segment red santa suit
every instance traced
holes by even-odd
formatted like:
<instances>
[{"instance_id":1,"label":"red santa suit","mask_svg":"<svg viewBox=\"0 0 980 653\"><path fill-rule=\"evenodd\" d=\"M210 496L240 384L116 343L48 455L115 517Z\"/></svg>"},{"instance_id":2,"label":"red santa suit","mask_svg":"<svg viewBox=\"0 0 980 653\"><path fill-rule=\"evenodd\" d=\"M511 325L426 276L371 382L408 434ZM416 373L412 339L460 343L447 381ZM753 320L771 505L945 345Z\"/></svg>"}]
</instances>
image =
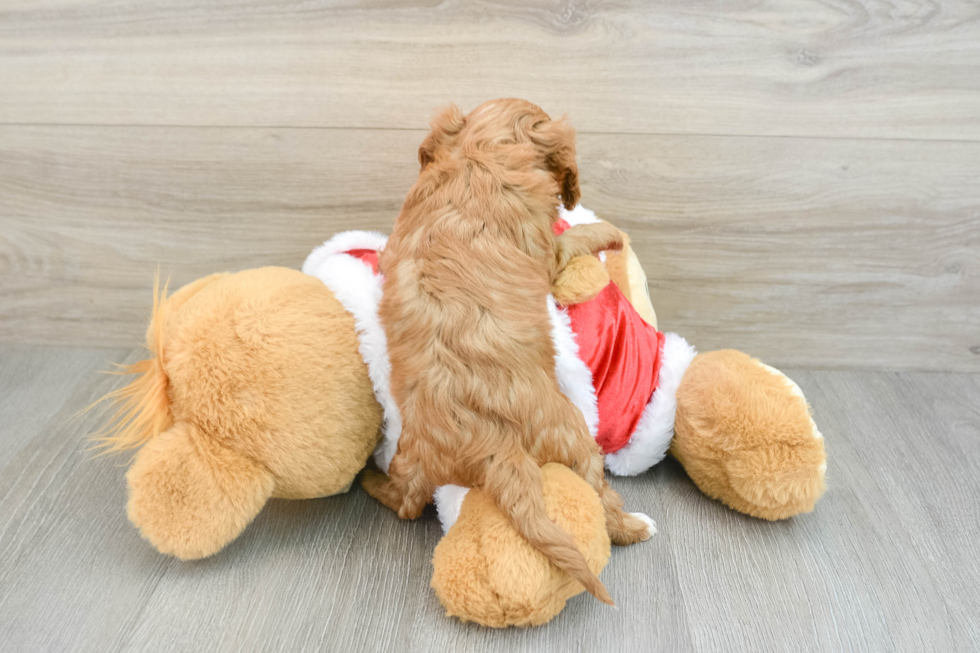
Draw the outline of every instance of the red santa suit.
<instances>
[{"instance_id":1,"label":"red santa suit","mask_svg":"<svg viewBox=\"0 0 980 653\"><path fill-rule=\"evenodd\" d=\"M563 308L550 297L548 306L556 352L555 369L560 388L581 411L590 430L605 454L606 467L617 475L632 475L644 472L664 457L673 435L677 386L696 352L680 335L660 332L645 322L615 285L610 283L591 301ZM386 471L396 451L402 420L389 390L390 368L385 337L376 312L381 295L381 278L377 272L378 255L387 238L380 233L351 231L338 234L311 253L301 269L321 279L355 319L361 353L367 365L377 399L384 409L383 437L374 455L379 466ZM578 206L574 211L563 211L557 232L572 225L598 221L592 212ZM466 489L447 486L437 493L437 504L441 494L458 508Z\"/></svg>"}]
</instances>

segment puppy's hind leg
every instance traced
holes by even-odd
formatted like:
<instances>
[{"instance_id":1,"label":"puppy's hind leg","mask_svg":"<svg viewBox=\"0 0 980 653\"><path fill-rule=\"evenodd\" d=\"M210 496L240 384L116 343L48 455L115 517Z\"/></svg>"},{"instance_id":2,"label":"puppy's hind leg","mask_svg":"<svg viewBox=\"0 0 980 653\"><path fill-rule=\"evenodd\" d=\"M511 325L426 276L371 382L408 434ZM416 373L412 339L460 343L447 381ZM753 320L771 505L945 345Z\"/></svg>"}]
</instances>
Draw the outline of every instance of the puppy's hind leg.
<instances>
[{"instance_id":1,"label":"puppy's hind leg","mask_svg":"<svg viewBox=\"0 0 980 653\"><path fill-rule=\"evenodd\" d=\"M607 531L613 544L624 546L648 539L656 530L654 522L643 513L624 513L622 499L609 485L604 476L604 462L601 450L589 432L579 410L562 395L558 400L566 405L553 425L540 429L534 454L540 464L547 462L557 462L568 466L589 484L599 496L605 514Z\"/></svg>"},{"instance_id":2,"label":"puppy's hind leg","mask_svg":"<svg viewBox=\"0 0 980 653\"><path fill-rule=\"evenodd\" d=\"M612 489L604 477L602 455L597 450L595 455L591 455L587 460L582 462L578 473L598 492L605 514L607 531L613 544L624 546L649 539L656 531L655 522L643 513L628 513L623 510L623 501L619 494Z\"/></svg>"},{"instance_id":3,"label":"puppy's hind leg","mask_svg":"<svg viewBox=\"0 0 980 653\"><path fill-rule=\"evenodd\" d=\"M391 462L388 476L373 470L366 470L362 477L361 483L365 491L384 505L397 512L401 519L415 519L420 516L426 504L430 502L435 488L426 482L420 466L411 449L402 450L400 449Z\"/></svg>"},{"instance_id":4,"label":"puppy's hind leg","mask_svg":"<svg viewBox=\"0 0 980 653\"><path fill-rule=\"evenodd\" d=\"M396 484L387 476L382 472L371 469L367 469L362 473L361 480L361 484L364 490L371 496L390 509L396 512L400 510L402 502L402 493Z\"/></svg>"}]
</instances>

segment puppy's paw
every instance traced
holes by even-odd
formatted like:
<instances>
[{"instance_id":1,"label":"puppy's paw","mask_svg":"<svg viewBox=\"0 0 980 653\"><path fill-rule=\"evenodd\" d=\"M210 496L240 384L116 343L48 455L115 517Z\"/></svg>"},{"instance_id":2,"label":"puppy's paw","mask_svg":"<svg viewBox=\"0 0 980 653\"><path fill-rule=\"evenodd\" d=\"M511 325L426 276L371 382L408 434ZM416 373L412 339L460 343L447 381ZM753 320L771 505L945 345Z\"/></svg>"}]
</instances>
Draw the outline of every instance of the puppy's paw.
<instances>
[{"instance_id":1,"label":"puppy's paw","mask_svg":"<svg viewBox=\"0 0 980 653\"><path fill-rule=\"evenodd\" d=\"M648 539L653 535L657 533L656 523L650 517L643 513L635 512L637 513L628 513L632 516L642 521L647 526L647 532L646 536L641 538L641 542Z\"/></svg>"},{"instance_id":2,"label":"puppy's paw","mask_svg":"<svg viewBox=\"0 0 980 653\"><path fill-rule=\"evenodd\" d=\"M361 480L361 486L368 494L390 509L397 512L401 509L402 500L388 477L380 471L369 469L362 471Z\"/></svg>"},{"instance_id":3,"label":"puppy's paw","mask_svg":"<svg viewBox=\"0 0 980 653\"><path fill-rule=\"evenodd\" d=\"M611 224L606 222L593 223L576 225L568 229L555 239L556 270L561 271L574 257L596 254L602 251L622 250L624 243L624 234Z\"/></svg>"},{"instance_id":4,"label":"puppy's paw","mask_svg":"<svg viewBox=\"0 0 980 653\"><path fill-rule=\"evenodd\" d=\"M657 531L652 519L641 513L623 513L620 524L609 532L612 543L621 546L626 546L647 540Z\"/></svg>"},{"instance_id":5,"label":"puppy's paw","mask_svg":"<svg viewBox=\"0 0 980 653\"><path fill-rule=\"evenodd\" d=\"M611 224L603 221L594 225L596 232L594 236L597 246L595 251L618 251L623 249L624 243L624 234L617 228Z\"/></svg>"}]
</instances>

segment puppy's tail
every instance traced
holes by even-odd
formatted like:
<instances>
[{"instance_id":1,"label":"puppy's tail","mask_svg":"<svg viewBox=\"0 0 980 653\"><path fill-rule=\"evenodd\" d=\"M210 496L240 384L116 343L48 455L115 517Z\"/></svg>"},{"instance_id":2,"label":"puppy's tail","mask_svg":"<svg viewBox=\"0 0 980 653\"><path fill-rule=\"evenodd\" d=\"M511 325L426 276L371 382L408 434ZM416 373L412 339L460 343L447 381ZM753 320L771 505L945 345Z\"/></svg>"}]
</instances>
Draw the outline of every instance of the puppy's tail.
<instances>
[{"instance_id":1,"label":"puppy's tail","mask_svg":"<svg viewBox=\"0 0 980 653\"><path fill-rule=\"evenodd\" d=\"M495 456L489 464L483 489L509 518L518 532L535 548L542 552L551 562L582 584L589 593L604 603L615 606L607 590L592 570L571 536L548 517L543 497L543 483L540 469L534 460L524 452L516 452L509 456Z\"/></svg>"},{"instance_id":2,"label":"puppy's tail","mask_svg":"<svg viewBox=\"0 0 980 653\"><path fill-rule=\"evenodd\" d=\"M151 357L129 365L120 366L108 373L123 375L136 375L134 379L125 386L107 394L83 410L87 412L107 400L115 409L103 428L90 436L96 443L95 449L100 450L104 453L113 453L138 447L170 427L173 423L168 392L168 378L164 369L163 355L166 317L170 309L168 302L166 285L161 291L158 275L154 283L154 297L152 317L147 334L147 345Z\"/></svg>"}]
</instances>

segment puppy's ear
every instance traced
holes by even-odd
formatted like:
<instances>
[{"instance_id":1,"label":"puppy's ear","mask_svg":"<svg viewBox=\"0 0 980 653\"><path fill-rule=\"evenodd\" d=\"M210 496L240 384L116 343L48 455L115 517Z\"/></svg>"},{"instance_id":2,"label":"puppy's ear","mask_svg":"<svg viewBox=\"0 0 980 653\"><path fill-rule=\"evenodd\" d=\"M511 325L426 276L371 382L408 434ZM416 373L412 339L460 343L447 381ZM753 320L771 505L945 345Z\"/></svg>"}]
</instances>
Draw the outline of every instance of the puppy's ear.
<instances>
[{"instance_id":1,"label":"puppy's ear","mask_svg":"<svg viewBox=\"0 0 980 653\"><path fill-rule=\"evenodd\" d=\"M565 119L541 121L533 126L530 133L531 140L545 155L546 164L558 183L563 205L570 210L576 206L580 198L580 192L576 159L575 132Z\"/></svg>"},{"instance_id":2,"label":"puppy's ear","mask_svg":"<svg viewBox=\"0 0 980 653\"><path fill-rule=\"evenodd\" d=\"M418 152L418 159L422 170L425 170L428 165L434 160L435 141L432 134L429 134L423 141Z\"/></svg>"},{"instance_id":3,"label":"puppy's ear","mask_svg":"<svg viewBox=\"0 0 980 653\"><path fill-rule=\"evenodd\" d=\"M456 135L465 125L465 117L456 105L451 104L436 113L430 122L431 131L420 147L418 156L421 167L423 171L434 159L436 149L445 144L446 140Z\"/></svg>"}]
</instances>

